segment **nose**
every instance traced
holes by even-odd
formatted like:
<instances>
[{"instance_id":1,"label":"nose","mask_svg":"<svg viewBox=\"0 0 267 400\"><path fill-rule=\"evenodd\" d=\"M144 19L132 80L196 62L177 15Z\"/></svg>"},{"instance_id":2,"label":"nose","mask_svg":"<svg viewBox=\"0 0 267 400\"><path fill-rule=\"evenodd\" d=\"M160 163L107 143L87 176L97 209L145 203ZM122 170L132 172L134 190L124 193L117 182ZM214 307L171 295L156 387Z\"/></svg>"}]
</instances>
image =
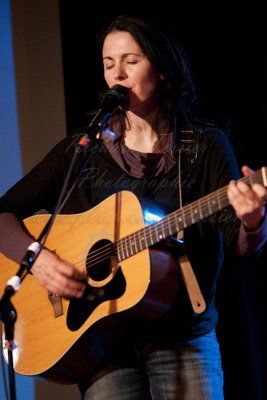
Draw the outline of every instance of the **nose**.
<instances>
[{"instance_id":1,"label":"nose","mask_svg":"<svg viewBox=\"0 0 267 400\"><path fill-rule=\"evenodd\" d=\"M113 78L116 80L120 80L118 81L124 80L127 76L126 72L122 65L120 64L116 64L116 66L114 67L114 71Z\"/></svg>"}]
</instances>

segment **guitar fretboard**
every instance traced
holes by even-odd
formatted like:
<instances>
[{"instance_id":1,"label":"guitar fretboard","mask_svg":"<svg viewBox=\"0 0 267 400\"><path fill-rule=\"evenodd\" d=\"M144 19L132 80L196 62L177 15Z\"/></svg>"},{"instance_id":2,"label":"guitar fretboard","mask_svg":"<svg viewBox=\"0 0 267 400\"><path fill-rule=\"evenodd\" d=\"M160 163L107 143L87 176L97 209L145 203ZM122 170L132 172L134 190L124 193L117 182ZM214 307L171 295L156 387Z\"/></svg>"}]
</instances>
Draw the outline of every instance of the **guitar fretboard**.
<instances>
[{"instance_id":1,"label":"guitar fretboard","mask_svg":"<svg viewBox=\"0 0 267 400\"><path fill-rule=\"evenodd\" d=\"M225 208L230 204L227 195L228 185L227 185L173 212L162 219L143 228L138 231L118 240L115 245L117 250L117 257L118 261L122 261L127 258L153 245L178 232L200 221ZM250 185L257 183L263 184L267 188L267 167L263 167L254 173L249 177L240 178L240 179Z\"/></svg>"}]
</instances>

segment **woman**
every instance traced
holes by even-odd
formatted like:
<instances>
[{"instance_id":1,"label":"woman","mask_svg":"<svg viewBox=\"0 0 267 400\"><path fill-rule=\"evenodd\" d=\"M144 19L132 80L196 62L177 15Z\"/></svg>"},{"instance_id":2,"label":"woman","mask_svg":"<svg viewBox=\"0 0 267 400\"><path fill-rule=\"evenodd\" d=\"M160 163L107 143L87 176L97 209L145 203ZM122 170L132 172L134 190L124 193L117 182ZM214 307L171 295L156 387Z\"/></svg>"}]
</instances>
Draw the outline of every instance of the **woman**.
<instances>
[{"instance_id":1,"label":"woman","mask_svg":"<svg viewBox=\"0 0 267 400\"><path fill-rule=\"evenodd\" d=\"M104 91L115 85L122 85L129 93L129 101L114 111L101 135L103 142L88 164L62 211L66 214L81 213L97 205L114 193L124 190L132 191L142 202L146 200L153 201L153 210L169 213L228 184L228 198L232 207L225 208L216 214L212 213L184 230L185 246L206 305L205 312L197 313L193 310L184 283L179 280L179 287L176 291L179 274L173 276L170 286L164 287L163 292L175 290L175 297L169 309L161 316L141 323L136 328L126 320L122 337L107 353L102 363L90 374L84 374L78 382L84 399L192 399L223 399L223 378L219 348L215 333L217 318L215 303L216 284L223 259L224 246L233 250L241 257L258 253L266 240L266 191L261 184L248 185L242 181L237 181L239 174L237 165L232 149L223 131L214 125L201 120L196 111L196 98L187 60L182 49L171 36L150 22L126 16L121 16L115 19L99 39L104 72ZM67 138L57 145L41 163L1 198L0 207L3 230L1 237L1 249L5 255L19 262L33 239L22 230L20 221L42 208L52 212L56 204L73 151L73 138ZM81 298L85 291L84 275L66 260L61 259L53 252L43 248L33 266L31 272L41 285L51 292L69 298ZM157 255L167 264L176 258L175 251L165 252L169 248L167 242L161 253L151 251L152 269ZM242 169L244 176L250 176L253 172L245 165ZM183 151L189 136L191 145L188 151ZM81 160L85 160L88 154L81 154ZM18 245L13 249L14 241Z\"/></svg>"}]
</instances>

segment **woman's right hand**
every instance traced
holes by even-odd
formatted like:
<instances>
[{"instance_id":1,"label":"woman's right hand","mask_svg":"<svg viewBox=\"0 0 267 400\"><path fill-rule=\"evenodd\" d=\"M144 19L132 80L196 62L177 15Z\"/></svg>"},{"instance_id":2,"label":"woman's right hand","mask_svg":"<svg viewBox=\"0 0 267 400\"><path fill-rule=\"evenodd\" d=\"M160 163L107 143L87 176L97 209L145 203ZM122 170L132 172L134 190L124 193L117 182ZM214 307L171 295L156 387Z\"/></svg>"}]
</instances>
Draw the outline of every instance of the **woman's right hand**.
<instances>
[{"instance_id":1,"label":"woman's right hand","mask_svg":"<svg viewBox=\"0 0 267 400\"><path fill-rule=\"evenodd\" d=\"M72 297L79 298L83 295L86 286L85 275L79 271L71 264L61 259L54 253L46 249L42 249L31 269L31 272L41 285L54 294L68 298Z\"/></svg>"}]
</instances>

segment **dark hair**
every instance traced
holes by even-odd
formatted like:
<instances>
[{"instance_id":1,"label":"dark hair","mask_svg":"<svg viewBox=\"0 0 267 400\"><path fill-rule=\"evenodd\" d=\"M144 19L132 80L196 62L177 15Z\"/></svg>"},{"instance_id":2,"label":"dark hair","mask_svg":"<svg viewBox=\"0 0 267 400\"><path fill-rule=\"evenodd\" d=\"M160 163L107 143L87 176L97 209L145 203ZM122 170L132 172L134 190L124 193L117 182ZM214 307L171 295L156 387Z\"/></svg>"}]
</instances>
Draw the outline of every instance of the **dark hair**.
<instances>
[{"instance_id":1,"label":"dark hair","mask_svg":"<svg viewBox=\"0 0 267 400\"><path fill-rule=\"evenodd\" d=\"M125 31L130 33L152 64L165 78L162 82L160 93L161 112L164 112L169 119L172 128L176 128L176 121L179 114L180 124L185 125L192 119L196 112L196 97L195 90L190 71L190 65L186 55L182 47L171 33L149 20L142 19L125 15L122 15L113 20L107 29L100 34L97 41L98 47L98 51L102 51L104 40L109 33L116 31ZM104 85L102 91L108 89Z\"/></svg>"}]
</instances>

